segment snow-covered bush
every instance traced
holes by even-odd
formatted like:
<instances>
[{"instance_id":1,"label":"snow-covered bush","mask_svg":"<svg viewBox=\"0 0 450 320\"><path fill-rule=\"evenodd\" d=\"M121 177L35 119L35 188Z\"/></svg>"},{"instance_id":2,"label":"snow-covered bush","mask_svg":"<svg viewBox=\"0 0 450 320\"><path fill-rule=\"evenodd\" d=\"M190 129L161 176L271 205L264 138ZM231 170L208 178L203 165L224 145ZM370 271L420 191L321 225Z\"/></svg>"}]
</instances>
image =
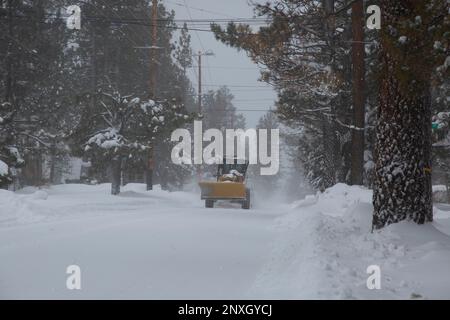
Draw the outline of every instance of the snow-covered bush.
<instances>
[{"instance_id":1,"label":"snow-covered bush","mask_svg":"<svg viewBox=\"0 0 450 320\"><path fill-rule=\"evenodd\" d=\"M163 141L165 134L170 137L169 133L175 128L182 125L191 119L180 105L167 102L156 102L152 100L143 100L134 96L123 96L117 91L110 92L100 92L97 98L97 104L94 109L86 108L85 113L81 118L78 136L82 137L79 142L82 154L88 157L92 163L94 170L103 170L109 167L110 173L115 187L113 191L114 195L119 192L118 188L125 165L139 166L143 173L149 157L153 151L157 142Z\"/></svg>"}]
</instances>

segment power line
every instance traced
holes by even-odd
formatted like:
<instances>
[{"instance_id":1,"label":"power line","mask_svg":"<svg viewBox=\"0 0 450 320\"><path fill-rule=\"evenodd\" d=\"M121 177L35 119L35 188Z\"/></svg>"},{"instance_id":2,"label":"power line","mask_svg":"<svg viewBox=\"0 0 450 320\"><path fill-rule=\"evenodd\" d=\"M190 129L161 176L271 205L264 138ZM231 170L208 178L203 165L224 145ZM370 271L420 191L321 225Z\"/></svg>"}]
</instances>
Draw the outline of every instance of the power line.
<instances>
[{"instance_id":1,"label":"power line","mask_svg":"<svg viewBox=\"0 0 450 320\"><path fill-rule=\"evenodd\" d=\"M229 87L246 88L261 88L270 89L269 87L265 86L247 85L237 85L219 84L203 84L203 86L216 87Z\"/></svg>"},{"instance_id":2,"label":"power line","mask_svg":"<svg viewBox=\"0 0 450 320\"><path fill-rule=\"evenodd\" d=\"M232 20L218 19L220 20L212 19L171 19L159 18L154 21L159 22L166 22L183 23L197 25L207 26L213 23L217 23L226 24L232 22L245 23L245 22L258 25L263 24L269 22L266 20L259 20L243 18ZM151 19L143 18L133 18L123 17L119 16L119 19L124 22L147 22ZM52 19L64 19L70 16L59 16ZM29 16L15 16L15 18L26 18ZM102 17L96 16L90 16L86 18L100 18ZM104 17L110 18L109 16L103 15L101 16Z\"/></svg>"},{"instance_id":3,"label":"power line","mask_svg":"<svg viewBox=\"0 0 450 320\"><path fill-rule=\"evenodd\" d=\"M235 17L224 13L214 12L216 11L206 10L206 9L189 6L189 8L195 10L203 12L210 13L214 14L228 17L235 18ZM173 5L182 6L186 6L186 2L185 4L182 4L178 2L169 1L165 0L165 2L175 4Z\"/></svg>"},{"instance_id":4,"label":"power line","mask_svg":"<svg viewBox=\"0 0 450 320\"><path fill-rule=\"evenodd\" d=\"M119 28L119 30L122 34L128 41L136 46L138 46L138 44L128 36L121 30ZM93 8L94 6L95 11L100 13L101 15L101 12L97 7L95 4L90 4ZM104 0L101 0L104 5L109 8L111 8L112 7L108 6ZM127 28L130 32L130 28L128 27ZM117 15L116 12L115 14Z\"/></svg>"},{"instance_id":5,"label":"power line","mask_svg":"<svg viewBox=\"0 0 450 320\"><path fill-rule=\"evenodd\" d=\"M190 23L188 22L197 23L206 23L221 22L225 23L232 22L246 22L244 21L253 22L270 22L270 19L266 18L244 17L234 17L231 19L227 19L213 18L207 19L203 18L195 19L191 18L187 19L157 18L156 21L161 22L183 22ZM151 19L147 14L145 18L137 18L127 6L127 10L132 14L133 18L129 17L120 16L121 19L131 21L150 21ZM47 18L51 17L62 18L68 18L72 15L53 13L47 13L42 15L42 16ZM12 17L25 18L30 16L24 15L17 15L17 14ZM101 16L105 17L106 15L102 13ZM105 5L109 8L113 8L111 6ZM95 7L97 6L90 4L88 4ZM116 16L119 13L115 12ZM188 9L192 7L187 6ZM98 12L102 11L96 10ZM185 8L187 7L183 5Z\"/></svg>"},{"instance_id":6,"label":"power line","mask_svg":"<svg viewBox=\"0 0 450 320\"><path fill-rule=\"evenodd\" d=\"M187 12L189 17L191 20L192 22L192 18L191 13L186 0L183 0ZM205 48L197 31L194 31L196 35L203 50L203 52L206 52ZM210 69L208 69L208 75L210 79L210 81L214 81L212 80L212 76L210 70ZM206 59L206 65L209 66L209 61L207 56ZM201 76L200 74L199 77Z\"/></svg>"},{"instance_id":7,"label":"power line","mask_svg":"<svg viewBox=\"0 0 450 320\"><path fill-rule=\"evenodd\" d=\"M114 17L104 15L100 16L86 16L82 17L82 20L94 22L98 22L109 23L116 25L135 25L149 27L155 26L155 24L151 22L147 22L147 19L133 19L120 17L116 12L115 14L118 18L112 18ZM179 30L183 29L183 26L174 25L176 26L161 25L156 23L156 27L159 28ZM188 27L188 30L196 32L206 32L213 33L212 29L205 29L194 27ZM30 16L22 16L24 15L17 16L17 15L12 18L23 18L21 19L33 18ZM65 17L57 17L52 18L54 20L65 20ZM47 19L42 20L36 22L44 23L48 23ZM165 20L160 20L160 22L167 22L172 20L163 19ZM198 22L192 22L192 25L198 25ZM193 21L191 20L185 20L188 21ZM197 35L198 39L200 37ZM201 42L201 39L198 40Z\"/></svg>"},{"instance_id":8,"label":"power line","mask_svg":"<svg viewBox=\"0 0 450 320\"><path fill-rule=\"evenodd\" d=\"M222 69L239 70L249 70L258 71L258 67L242 67L224 66L208 66L208 68L213 69ZM197 68L198 66L193 65L189 68Z\"/></svg>"},{"instance_id":9,"label":"power line","mask_svg":"<svg viewBox=\"0 0 450 320\"><path fill-rule=\"evenodd\" d=\"M157 19L157 22L182 22L187 24L191 24L195 26L204 26L209 25L212 23L231 23L229 22L246 23L255 25L266 25L272 22L271 19L263 18L251 18L221 19L173 19L167 18L169 19ZM115 19L105 15L100 16L85 16L81 19L89 21L102 20L102 22L107 22L120 25L125 24L147 26L153 26L153 24L147 22L148 18L130 18L120 17L115 11L114 13L119 19ZM195 27L193 28L189 27L188 29L195 32L207 32L214 33L210 28L206 29ZM175 26L159 25L157 23L156 27L178 30L183 29L179 25ZM69 16L61 16L54 14L47 14L46 17L54 16L54 20L67 18ZM16 15L12 18L30 18L32 16ZM343 40L339 40L339 42L347 43L358 42L362 41ZM256 35L252 33L243 33L246 35ZM47 19L39 22L47 23ZM365 43L374 43L372 42L362 42ZM283 17L277 17L278 20Z\"/></svg>"},{"instance_id":10,"label":"power line","mask_svg":"<svg viewBox=\"0 0 450 320\"><path fill-rule=\"evenodd\" d=\"M129 6L126 6L126 9L130 12L133 17L137 19L133 11ZM142 8L144 9L141 9L142 13L145 15L148 20L150 20L150 18L147 14L146 10L143 10L147 8ZM141 38L143 41L143 43L146 43L146 39L145 34L140 34ZM155 45L154 43L153 45Z\"/></svg>"},{"instance_id":11,"label":"power line","mask_svg":"<svg viewBox=\"0 0 450 320\"><path fill-rule=\"evenodd\" d=\"M252 22L261 23L266 23L273 22L273 19L268 17L242 17L230 16L225 14L217 13L204 9L200 9L200 11L205 12L213 13L229 17L227 19L221 18L203 18L193 19L190 15L190 19L185 19L157 18L156 21L168 22L166 21L193 23L209 23L220 22L224 23L233 22L247 22L254 23ZM67 18L71 16L67 14L53 13L47 13L43 15L46 17L56 17ZM137 18L132 14L134 18L120 17L125 20L143 21L147 21L152 20L146 14L146 18ZM193 9L195 7L188 6L186 1L184 0L184 4L178 3L178 5L186 8L190 13L189 9ZM293 19L289 17L284 17L278 16L277 19L290 21ZM16 15L15 17L27 17L25 16L20 16ZM106 6L110 8L112 6Z\"/></svg>"}]
</instances>

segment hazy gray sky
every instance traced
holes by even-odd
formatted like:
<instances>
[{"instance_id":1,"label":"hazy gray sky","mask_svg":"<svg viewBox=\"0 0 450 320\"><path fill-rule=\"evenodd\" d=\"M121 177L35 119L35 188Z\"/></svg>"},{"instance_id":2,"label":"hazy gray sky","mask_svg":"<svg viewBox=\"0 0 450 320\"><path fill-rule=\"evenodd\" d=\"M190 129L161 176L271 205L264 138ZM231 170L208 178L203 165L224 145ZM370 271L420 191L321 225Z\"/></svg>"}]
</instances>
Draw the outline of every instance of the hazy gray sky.
<instances>
[{"instance_id":1,"label":"hazy gray sky","mask_svg":"<svg viewBox=\"0 0 450 320\"><path fill-rule=\"evenodd\" d=\"M239 110L267 110L273 107L276 95L271 86L259 81L259 69L247 56L245 52L239 52L235 49L226 46L216 40L211 32L190 31L193 51L204 50L212 50L216 56L203 58L202 85L203 93L210 89L216 89L222 85L227 85L235 98L234 105ZM175 19L220 19L249 18L253 17L253 8L248 5L246 0L160 0L168 8L173 9L176 13ZM241 111L247 121L247 127L254 127L258 120L265 112L261 111ZM190 68L189 75L196 89L198 80L197 69ZM190 24L188 25L200 29L209 29L208 25L203 24L197 26Z\"/></svg>"}]
</instances>

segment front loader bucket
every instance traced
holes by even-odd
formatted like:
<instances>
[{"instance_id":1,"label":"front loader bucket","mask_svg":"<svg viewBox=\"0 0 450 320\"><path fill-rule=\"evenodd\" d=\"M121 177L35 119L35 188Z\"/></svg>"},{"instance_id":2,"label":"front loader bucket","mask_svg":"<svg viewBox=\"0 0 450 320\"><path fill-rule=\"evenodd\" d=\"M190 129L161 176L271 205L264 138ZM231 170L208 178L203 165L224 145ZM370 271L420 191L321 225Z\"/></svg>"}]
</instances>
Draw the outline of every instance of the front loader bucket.
<instances>
[{"instance_id":1,"label":"front loader bucket","mask_svg":"<svg viewBox=\"0 0 450 320\"><path fill-rule=\"evenodd\" d=\"M246 198L246 188L244 183L236 182L230 182L200 181L199 185L201 189L201 199L222 200L228 200L239 199L241 200Z\"/></svg>"}]
</instances>

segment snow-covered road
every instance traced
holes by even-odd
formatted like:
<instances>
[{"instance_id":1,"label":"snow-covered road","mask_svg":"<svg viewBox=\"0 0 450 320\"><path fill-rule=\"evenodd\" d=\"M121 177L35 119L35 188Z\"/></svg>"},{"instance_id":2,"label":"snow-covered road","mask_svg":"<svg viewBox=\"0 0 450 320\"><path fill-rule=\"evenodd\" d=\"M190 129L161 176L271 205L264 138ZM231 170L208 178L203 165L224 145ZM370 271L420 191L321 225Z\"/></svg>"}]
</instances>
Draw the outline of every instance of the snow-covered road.
<instances>
[{"instance_id":1,"label":"snow-covered road","mask_svg":"<svg viewBox=\"0 0 450 320\"><path fill-rule=\"evenodd\" d=\"M129 184L118 197L109 195L109 185L61 185L41 190L25 189L17 193L0 190L0 298L116 299L217 299L262 298L283 299L373 299L450 298L450 206L436 206L433 223L421 226L405 221L371 233L372 193L368 189L340 184L289 205L267 200L265 204L257 203L250 211L224 203L219 208L205 209L197 194L185 192L145 191L144 185ZM77 264L81 269L81 290L68 290L66 286L66 267ZM381 271L381 290L369 290L366 284L368 278L367 267L376 265Z\"/></svg>"},{"instance_id":2,"label":"snow-covered road","mask_svg":"<svg viewBox=\"0 0 450 320\"><path fill-rule=\"evenodd\" d=\"M197 195L188 193L144 192L142 185L128 185L119 197L108 196L108 185L96 186L64 185L47 190L48 200L44 191L19 197L14 204L21 212L10 212L11 217L2 215L0 234L0 298L240 298L244 298L263 264L274 233L270 226L282 210L242 209L233 206L213 209L205 209ZM74 264L80 266L82 275L82 290L68 290L66 286L66 267Z\"/></svg>"}]
</instances>

